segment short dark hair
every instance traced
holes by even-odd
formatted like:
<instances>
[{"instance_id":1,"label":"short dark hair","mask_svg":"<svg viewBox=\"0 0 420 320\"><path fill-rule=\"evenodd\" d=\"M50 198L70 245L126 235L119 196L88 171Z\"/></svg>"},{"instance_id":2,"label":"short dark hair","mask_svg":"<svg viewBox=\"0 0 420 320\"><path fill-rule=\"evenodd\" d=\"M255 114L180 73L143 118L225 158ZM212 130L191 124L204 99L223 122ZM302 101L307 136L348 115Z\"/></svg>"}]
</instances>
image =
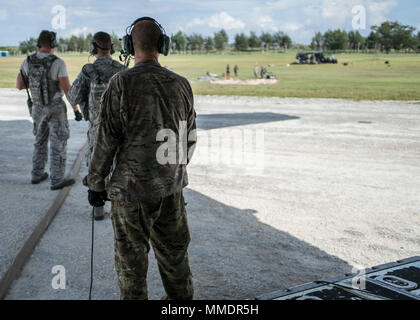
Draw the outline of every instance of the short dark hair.
<instances>
[{"instance_id":1,"label":"short dark hair","mask_svg":"<svg viewBox=\"0 0 420 320\"><path fill-rule=\"evenodd\" d=\"M104 48L101 50L106 51L111 50L112 40L111 42L111 37L108 33L104 32L98 32L96 33L95 33L92 39L100 48L97 49L99 49ZM107 50L102 50L104 49L109 49Z\"/></svg>"},{"instance_id":2,"label":"short dark hair","mask_svg":"<svg viewBox=\"0 0 420 320\"><path fill-rule=\"evenodd\" d=\"M156 53L158 50L158 43L161 36L162 32L155 22L150 20L143 20L138 22L134 25L131 33L132 35L134 49L138 51L142 51L148 53Z\"/></svg>"},{"instance_id":3,"label":"short dark hair","mask_svg":"<svg viewBox=\"0 0 420 320\"><path fill-rule=\"evenodd\" d=\"M44 30L42 30L38 38L38 42L39 46L51 47L51 45L54 39L56 39L56 33L52 31Z\"/></svg>"}]
</instances>

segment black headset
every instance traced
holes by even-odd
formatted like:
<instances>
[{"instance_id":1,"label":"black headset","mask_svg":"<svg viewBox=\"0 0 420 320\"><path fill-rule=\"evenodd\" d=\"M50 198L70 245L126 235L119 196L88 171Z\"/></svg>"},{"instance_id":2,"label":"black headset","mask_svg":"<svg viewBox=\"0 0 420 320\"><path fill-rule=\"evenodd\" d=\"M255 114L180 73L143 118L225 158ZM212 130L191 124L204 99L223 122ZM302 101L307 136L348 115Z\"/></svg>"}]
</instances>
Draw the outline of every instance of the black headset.
<instances>
[{"instance_id":1,"label":"black headset","mask_svg":"<svg viewBox=\"0 0 420 320\"><path fill-rule=\"evenodd\" d=\"M51 48L55 48L58 47L58 41L57 43L56 33L52 31L48 31L52 36L52 38L49 45L50 45ZM43 46L41 45L39 37L38 38L37 43L37 47L40 48Z\"/></svg>"},{"instance_id":2,"label":"black headset","mask_svg":"<svg viewBox=\"0 0 420 320\"><path fill-rule=\"evenodd\" d=\"M96 41L92 39L90 47L90 54L93 55L97 54L98 52L98 48L104 51L106 51L110 50L111 55L115 53L114 47L112 43L111 44L111 48L104 48L98 45Z\"/></svg>"},{"instance_id":3,"label":"black headset","mask_svg":"<svg viewBox=\"0 0 420 320\"><path fill-rule=\"evenodd\" d=\"M141 21L146 20L154 22L158 26L161 31L161 34L159 38L157 46L158 52L166 56L169 54L170 44L170 39L167 35L163 27L155 19L148 17L143 17L134 21L126 30L126 35L121 39L122 45L121 56L124 56L126 60L129 55L134 56L134 47L131 32L135 24Z\"/></svg>"}]
</instances>

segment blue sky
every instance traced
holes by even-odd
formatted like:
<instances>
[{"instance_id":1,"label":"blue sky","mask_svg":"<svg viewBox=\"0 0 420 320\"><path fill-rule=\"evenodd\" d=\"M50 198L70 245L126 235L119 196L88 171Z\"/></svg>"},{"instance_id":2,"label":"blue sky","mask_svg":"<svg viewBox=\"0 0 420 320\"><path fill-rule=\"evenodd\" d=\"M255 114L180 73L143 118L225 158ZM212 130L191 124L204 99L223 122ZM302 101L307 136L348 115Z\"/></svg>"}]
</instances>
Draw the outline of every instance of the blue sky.
<instances>
[{"instance_id":1,"label":"blue sky","mask_svg":"<svg viewBox=\"0 0 420 320\"><path fill-rule=\"evenodd\" d=\"M61 0L50 1L23 0L15 1L0 0L0 45L15 45L31 36L36 37L42 29L53 29L52 24L54 17L53 8L58 5L65 8L65 28L56 29L58 36L67 36L99 31L114 32L121 36L132 21L141 16L152 16L164 26L168 34L174 33L180 30L187 33L197 32L206 35L211 35L222 28L226 30L232 41L235 33L254 31L258 33L265 31L283 31L289 34L294 42L309 43L316 30L322 32L332 28L351 30L353 17L352 8L357 5L362 5L366 11L366 30L361 33L367 35L371 25L379 23L387 19L414 26L420 31L420 0L314 0L310 1L298 0L234 0L230 1L216 0L209 1L177 0L127 0L123 1L95 0Z\"/></svg>"}]
</instances>

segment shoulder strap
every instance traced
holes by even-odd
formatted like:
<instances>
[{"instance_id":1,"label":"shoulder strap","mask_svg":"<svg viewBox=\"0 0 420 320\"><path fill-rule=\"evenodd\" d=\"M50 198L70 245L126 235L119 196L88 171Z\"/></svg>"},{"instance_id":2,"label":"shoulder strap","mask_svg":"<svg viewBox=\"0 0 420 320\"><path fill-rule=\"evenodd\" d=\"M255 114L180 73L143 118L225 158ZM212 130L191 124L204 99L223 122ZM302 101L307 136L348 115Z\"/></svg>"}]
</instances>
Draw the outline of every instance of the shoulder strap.
<instances>
[{"instance_id":1,"label":"shoulder strap","mask_svg":"<svg viewBox=\"0 0 420 320\"><path fill-rule=\"evenodd\" d=\"M58 58L58 57L54 55L50 55L42 59L42 62L44 66L47 71L47 73L50 69L55 60L59 59Z\"/></svg>"},{"instance_id":2,"label":"shoulder strap","mask_svg":"<svg viewBox=\"0 0 420 320\"><path fill-rule=\"evenodd\" d=\"M36 63L40 63L38 62L41 60L36 57L36 53L34 54L33 54L27 57L28 63L28 65L34 62Z\"/></svg>"},{"instance_id":3,"label":"shoulder strap","mask_svg":"<svg viewBox=\"0 0 420 320\"><path fill-rule=\"evenodd\" d=\"M117 61L113 60L112 61L112 66L119 69L123 69L125 66Z\"/></svg>"},{"instance_id":4,"label":"shoulder strap","mask_svg":"<svg viewBox=\"0 0 420 320\"><path fill-rule=\"evenodd\" d=\"M85 64L82 68L82 73L86 79L87 78L90 81L94 81L94 79L96 75L95 71L93 67L93 64L89 63L87 64Z\"/></svg>"},{"instance_id":5,"label":"shoulder strap","mask_svg":"<svg viewBox=\"0 0 420 320\"><path fill-rule=\"evenodd\" d=\"M103 74L96 68L94 64L92 64L93 69L97 77L100 81L100 82L105 83L107 82Z\"/></svg>"}]
</instances>

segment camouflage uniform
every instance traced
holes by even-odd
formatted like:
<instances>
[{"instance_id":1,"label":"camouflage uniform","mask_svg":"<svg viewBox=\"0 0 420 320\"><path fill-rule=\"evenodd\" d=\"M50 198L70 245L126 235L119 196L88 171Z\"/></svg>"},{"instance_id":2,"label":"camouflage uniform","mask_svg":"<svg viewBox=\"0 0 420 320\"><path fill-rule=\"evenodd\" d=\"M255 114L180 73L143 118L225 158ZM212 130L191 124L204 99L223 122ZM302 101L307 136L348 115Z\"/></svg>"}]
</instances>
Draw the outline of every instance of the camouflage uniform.
<instances>
[{"instance_id":1,"label":"camouflage uniform","mask_svg":"<svg viewBox=\"0 0 420 320\"><path fill-rule=\"evenodd\" d=\"M89 166L93 150L95 134L98 123L101 96L109 80L113 75L126 68L125 66L115 61L109 56L99 56L93 64L86 64L72 85L67 95L67 99L71 105L79 105L83 113L89 120L89 129L87 134L89 147L86 156L87 165ZM99 88L93 89L99 85Z\"/></svg>"},{"instance_id":2,"label":"camouflage uniform","mask_svg":"<svg viewBox=\"0 0 420 320\"><path fill-rule=\"evenodd\" d=\"M62 98L63 94L58 79L59 76L67 76L67 72L63 61L52 54L39 53L31 56L23 63L21 69L24 75L29 78L29 86L32 96L33 106L31 115L33 120L33 132L35 136L35 140L33 158L32 179L36 180L43 176L46 164L48 160L48 138L50 141L50 174L51 184L54 185L62 181L65 173L66 161L67 141L70 135L67 117L67 108ZM46 72L46 76L42 78L39 66L42 66ZM56 63L54 70L54 80L50 71ZM64 70L60 71L57 69L60 64Z\"/></svg>"},{"instance_id":3,"label":"camouflage uniform","mask_svg":"<svg viewBox=\"0 0 420 320\"><path fill-rule=\"evenodd\" d=\"M102 106L98 131L91 164L85 182L92 191L102 192L105 188L105 179L108 175L116 154L115 168L108 189L108 195L112 202L111 216L115 233L115 259L122 299L147 299L146 274L150 239L155 252L164 286L169 299L192 299L193 295L192 275L189 267L187 250L190 238L182 190L188 183L186 163L160 164L156 156L161 142L157 142L157 133L162 129L171 129L179 138L180 132L180 121L185 121L188 136L194 136L196 128L192 89L186 79L162 67L155 61L147 61L136 64L133 68L121 72L112 78L102 98ZM190 158L195 146L195 141L187 141L184 146Z\"/></svg>"}]
</instances>

